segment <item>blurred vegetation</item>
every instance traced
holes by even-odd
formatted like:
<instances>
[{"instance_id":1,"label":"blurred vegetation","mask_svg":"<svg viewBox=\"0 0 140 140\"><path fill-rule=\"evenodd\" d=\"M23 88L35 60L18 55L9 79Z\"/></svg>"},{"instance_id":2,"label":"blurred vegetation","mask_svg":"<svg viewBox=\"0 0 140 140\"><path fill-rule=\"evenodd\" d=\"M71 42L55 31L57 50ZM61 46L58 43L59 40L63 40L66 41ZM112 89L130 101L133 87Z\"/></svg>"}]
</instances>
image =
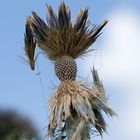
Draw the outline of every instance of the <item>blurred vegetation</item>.
<instances>
[{"instance_id":1,"label":"blurred vegetation","mask_svg":"<svg viewBox=\"0 0 140 140\"><path fill-rule=\"evenodd\" d=\"M33 124L28 118L21 114L20 114L17 112L13 110L8 110L0 109L0 140L39 140L39 138L37 130Z\"/></svg>"}]
</instances>

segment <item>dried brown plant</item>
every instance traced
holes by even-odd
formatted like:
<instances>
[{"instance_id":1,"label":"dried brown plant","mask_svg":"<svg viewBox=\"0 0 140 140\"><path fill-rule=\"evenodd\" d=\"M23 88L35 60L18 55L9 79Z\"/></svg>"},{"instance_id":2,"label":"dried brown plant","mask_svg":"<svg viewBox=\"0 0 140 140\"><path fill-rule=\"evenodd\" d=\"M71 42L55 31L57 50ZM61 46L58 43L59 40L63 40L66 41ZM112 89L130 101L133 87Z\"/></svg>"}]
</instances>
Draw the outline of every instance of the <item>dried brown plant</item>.
<instances>
[{"instance_id":1,"label":"dried brown plant","mask_svg":"<svg viewBox=\"0 0 140 140\"><path fill-rule=\"evenodd\" d=\"M75 20L71 21L71 12L69 7L63 2L59 5L58 15L54 12L51 6L47 5L47 22L43 20L33 11L31 16L27 18L25 38L25 51L30 65L32 70L34 70L35 64L35 51L36 45L40 48L47 58L55 62L55 73L61 83L56 91L52 96L49 101L49 112L50 114L49 119L48 132L48 136L58 139L64 139L67 137L68 140L85 140L90 139L90 134L96 131L101 135L105 131L106 133L106 123L103 116L103 112L111 117L115 115L114 111L108 106L107 99L105 95L104 88L102 83L99 78L97 71L94 69L92 70L94 86L88 86L80 82L76 81L77 70L77 66L75 60L76 59L83 56L86 53L91 50L90 48L91 46L101 34L101 31L108 21L104 20L100 25L96 26L90 27L90 23L88 19L88 8L82 9L79 13Z\"/></svg>"}]
</instances>

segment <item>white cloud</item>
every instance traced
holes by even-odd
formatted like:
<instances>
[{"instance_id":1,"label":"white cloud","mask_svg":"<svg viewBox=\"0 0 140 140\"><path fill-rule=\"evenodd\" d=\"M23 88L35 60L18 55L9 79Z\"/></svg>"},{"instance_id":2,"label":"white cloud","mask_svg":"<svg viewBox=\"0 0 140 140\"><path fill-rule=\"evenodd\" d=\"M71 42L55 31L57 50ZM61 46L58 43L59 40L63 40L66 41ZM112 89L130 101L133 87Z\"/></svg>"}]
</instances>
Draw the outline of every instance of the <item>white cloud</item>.
<instances>
[{"instance_id":1,"label":"white cloud","mask_svg":"<svg viewBox=\"0 0 140 140\"><path fill-rule=\"evenodd\" d=\"M96 44L98 48L101 45L102 49L100 48L96 54L96 56L90 56L86 58L85 63L86 67L82 67L83 71L86 71L85 75L90 73L89 69L92 68L95 57L96 59L96 67L99 68L100 75L105 82L114 88L119 87L122 89L120 93L114 93L120 96L125 97L123 103L124 106L119 106L119 100L117 105L119 109L119 119L116 124L117 126L114 125L114 131L119 135L119 139L140 139L140 133L139 135L140 125L140 83L140 40L140 17L134 12L130 10L126 9L117 9L117 11L112 12L109 18L109 23L101 38L104 37L104 39L101 39L101 44L97 43ZM102 60L102 65L101 63Z\"/></svg>"},{"instance_id":2,"label":"white cloud","mask_svg":"<svg viewBox=\"0 0 140 140\"><path fill-rule=\"evenodd\" d=\"M122 92L117 94L125 94L121 96L125 96L126 100L124 100L124 105L123 110L120 105L120 109L118 113L120 114L120 118L118 122L118 126L116 131L120 131L118 132L122 137L120 138L132 138L130 139L136 138L140 138L139 129L140 131L140 112L139 108L140 104L139 100L140 98L140 61L139 63L140 57L140 21L138 15L137 15L131 11L125 10L120 10L120 12L117 11L110 16L110 23L108 27L108 31L106 33L105 42L102 43L104 44L102 58L103 63L102 70L103 78L110 83L110 86L114 81L114 84L118 84L119 86L125 90L125 93ZM119 107L119 102L118 105Z\"/></svg>"},{"instance_id":3,"label":"white cloud","mask_svg":"<svg viewBox=\"0 0 140 140\"><path fill-rule=\"evenodd\" d=\"M140 72L139 74L140 68L140 62L139 64L140 56L140 21L138 16L133 13L129 11L122 10L119 12L113 13L110 17L110 23L108 27L108 32L106 32L106 36L104 44L103 55L103 75L104 75L112 80L117 80L120 84L124 84L129 86L135 84L139 81L140 77Z\"/></svg>"}]
</instances>

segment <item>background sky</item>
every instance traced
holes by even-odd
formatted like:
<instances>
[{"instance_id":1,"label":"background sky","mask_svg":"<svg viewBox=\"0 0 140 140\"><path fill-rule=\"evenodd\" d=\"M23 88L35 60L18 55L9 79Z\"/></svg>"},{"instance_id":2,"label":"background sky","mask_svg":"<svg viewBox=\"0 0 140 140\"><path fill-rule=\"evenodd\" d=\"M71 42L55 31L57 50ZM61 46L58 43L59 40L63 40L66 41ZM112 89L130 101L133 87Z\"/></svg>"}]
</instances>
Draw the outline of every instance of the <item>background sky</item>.
<instances>
[{"instance_id":1,"label":"background sky","mask_svg":"<svg viewBox=\"0 0 140 140\"><path fill-rule=\"evenodd\" d=\"M91 72L90 71L93 66L94 65L99 72L99 74L104 84L109 101L110 106L117 112L118 118L111 119L106 118L108 123L108 134L104 134L103 140L140 140L140 61L140 7L140 0L64 0L71 8L73 18L75 17L80 8L88 6L89 8L89 18L92 24L100 24L104 19L108 19L109 23L103 31L103 33L97 41L91 48L96 48L96 51L92 52L83 60L77 59L78 66L78 79L86 80L92 82ZM59 82L55 76L53 70L53 63L49 61L43 56L39 56L37 63L38 68L34 72L20 59L24 54L24 44L23 40L26 17L31 14L31 10L35 10L44 20L46 15L46 10L45 3L52 5L56 10L61 1L58 0L26 0L22 1L16 0L8 1L10 0L2 0L0 6L0 79L0 107L15 109L32 119L44 137L45 129L43 128L47 125L48 114L47 109L47 103L49 96L54 91L54 87L58 86ZM101 140L101 137L92 138L96 140ZM35 75L41 71L39 76Z\"/></svg>"}]
</instances>

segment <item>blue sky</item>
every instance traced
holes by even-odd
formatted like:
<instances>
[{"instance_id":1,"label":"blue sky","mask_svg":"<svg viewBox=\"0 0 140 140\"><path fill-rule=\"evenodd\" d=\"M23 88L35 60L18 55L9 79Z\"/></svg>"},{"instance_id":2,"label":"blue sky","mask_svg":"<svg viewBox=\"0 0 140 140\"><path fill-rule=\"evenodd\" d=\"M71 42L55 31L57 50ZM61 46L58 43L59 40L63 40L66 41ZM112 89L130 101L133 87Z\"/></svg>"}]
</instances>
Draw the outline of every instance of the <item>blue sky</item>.
<instances>
[{"instance_id":1,"label":"blue sky","mask_svg":"<svg viewBox=\"0 0 140 140\"><path fill-rule=\"evenodd\" d=\"M105 19L109 19L109 23L104 30L102 35L92 47L96 48L98 50L91 53L88 57L83 60L77 60L79 68L78 71L78 76L91 82L91 77L90 70L93 65L97 68L106 88L106 92L109 97L109 102L112 107L118 114L118 119L106 119L109 125L108 130L109 135L105 134L103 139L106 140L139 140L140 136L139 132L140 128L140 108L140 85L139 87L140 79L140 63L139 65L140 55L139 53L140 49L140 38L139 40L140 32L140 1L138 0L89 0L64 0L71 7L73 19L81 7L89 6L89 18L93 24L97 24L101 22ZM53 92L54 86L59 84L59 82L56 78L53 71L53 63L49 61L43 56L39 56L37 63L39 70L32 72L27 65L22 63L19 56L23 56L24 52L23 47L24 47L23 36L26 17L31 14L31 10L35 10L41 17L45 19L46 13L45 3L52 5L56 10L60 2L59 0L44 0L38 1L28 0L21 1L15 0L11 1L5 0L0 3L0 46L1 50L0 61L0 107L10 108L14 108L32 119L43 134L44 128L47 124L48 115L47 108L47 101L49 96ZM43 71L39 76L35 76L39 71ZM95 138L95 140L101 140L100 136Z\"/></svg>"}]
</instances>

